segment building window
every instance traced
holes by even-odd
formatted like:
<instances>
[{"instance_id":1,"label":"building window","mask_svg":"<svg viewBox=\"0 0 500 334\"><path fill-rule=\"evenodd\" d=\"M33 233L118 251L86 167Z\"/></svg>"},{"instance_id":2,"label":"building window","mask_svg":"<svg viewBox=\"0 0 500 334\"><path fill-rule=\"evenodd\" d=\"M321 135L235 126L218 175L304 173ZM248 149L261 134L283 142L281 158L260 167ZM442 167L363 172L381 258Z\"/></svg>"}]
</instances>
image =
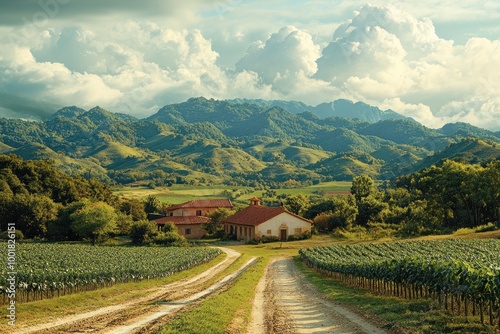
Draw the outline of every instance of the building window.
<instances>
[{"instance_id":1,"label":"building window","mask_svg":"<svg viewBox=\"0 0 500 334\"><path fill-rule=\"evenodd\" d=\"M301 234L302 233L302 229L300 228L296 228L294 230L296 235L297 234Z\"/></svg>"},{"instance_id":2,"label":"building window","mask_svg":"<svg viewBox=\"0 0 500 334\"><path fill-rule=\"evenodd\" d=\"M173 216L174 213L172 212L170 212L169 216Z\"/></svg>"},{"instance_id":3,"label":"building window","mask_svg":"<svg viewBox=\"0 0 500 334\"><path fill-rule=\"evenodd\" d=\"M272 233L273 232L269 229L268 231L267 229L267 235L271 235Z\"/></svg>"},{"instance_id":4,"label":"building window","mask_svg":"<svg viewBox=\"0 0 500 334\"><path fill-rule=\"evenodd\" d=\"M245 227L244 230L244 236L246 237L248 232L247 231L247 227Z\"/></svg>"},{"instance_id":5,"label":"building window","mask_svg":"<svg viewBox=\"0 0 500 334\"><path fill-rule=\"evenodd\" d=\"M191 229L189 228L190 229L185 229L185 235L190 235L191 233Z\"/></svg>"},{"instance_id":6,"label":"building window","mask_svg":"<svg viewBox=\"0 0 500 334\"><path fill-rule=\"evenodd\" d=\"M197 210L196 212L196 216L201 216L202 215L202 211L201 210Z\"/></svg>"}]
</instances>

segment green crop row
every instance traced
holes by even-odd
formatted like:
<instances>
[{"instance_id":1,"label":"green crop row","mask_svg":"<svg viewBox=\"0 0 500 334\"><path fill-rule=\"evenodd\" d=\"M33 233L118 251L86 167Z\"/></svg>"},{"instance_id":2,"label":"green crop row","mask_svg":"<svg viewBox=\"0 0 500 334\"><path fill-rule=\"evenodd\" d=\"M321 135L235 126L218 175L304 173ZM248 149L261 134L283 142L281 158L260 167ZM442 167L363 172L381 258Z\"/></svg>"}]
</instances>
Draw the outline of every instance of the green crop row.
<instances>
[{"instance_id":1,"label":"green crop row","mask_svg":"<svg viewBox=\"0 0 500 334\"><path fill-rule=\"evenodd\" d=\"M436 298L446 309L450 306L452 310L468 315L471 307L475 316L476 307L483 323L483 310L488 309L491 325L496 317L500 326L500 240L476 240L464 239L460 240L403 242L345 246L336 245L332 246L301 249L300 254L307 264L319 271L359 286L366 287L379 293L412 298Z\"/></svg>"},{"instance_id":2,"label":"green crop row","mask_svg":"<svg viewBox=\"0 0 500 334\"><path fill-rule=\"evenodd\" d=\"M112 285L119 282L126 282L165 277L208 261L220 254L219 249L197 247L179 248L145 247L98 247L85 245L18 243L15 250L15 263L7 262L7 257L2 257L2 274L0 278L0 293L5 303L14 282L8 278L15 277L15 294L18 301L29 301L64 294L89 290ZM7 249L7 244L3 243L4 249Z\"/></svg>"}]
</instances>

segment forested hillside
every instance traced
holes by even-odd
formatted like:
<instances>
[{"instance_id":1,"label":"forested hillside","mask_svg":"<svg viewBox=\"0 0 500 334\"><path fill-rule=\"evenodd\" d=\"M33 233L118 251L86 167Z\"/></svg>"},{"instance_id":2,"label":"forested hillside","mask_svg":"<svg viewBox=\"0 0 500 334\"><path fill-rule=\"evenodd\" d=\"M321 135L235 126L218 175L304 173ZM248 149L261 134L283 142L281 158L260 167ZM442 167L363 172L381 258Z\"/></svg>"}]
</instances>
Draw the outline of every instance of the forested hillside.
<instances>
[{"instance_id":1,"label":"forested hillside","mask_svg":"<svg viewBox=\"0 0 500 334\"><path fill-rule=\"evenodd\" d=\"M98 106L87 111L74 106L61 109L42 122L35 122L0 118L0 153L14 153L26 159L50 159L70 175L87 176L110 183L126 183L142 181L152 186L179 183L222 183L269 187L275 187L291 179L307 184L330 180L352 180L356 175L365 174L377 179L392 179L400 175L422 169L445 159L453 159L466 162L481 163L500 157L499 134L461 123L449 124L438 130L431 129L391 111L383 112L367 105L343 100L328 105L334 116L321 119L319 109L296 102L249 100L220 101L201 97L163 107L155 114L145 119L137 119L131 116L110 112ZM353 116L349 118L342 118L337 115Z\"/></svg>"},{"instance_id":2,"label":"forested hillside","mask_svg":"<svg viewBox=\"0 0 500 334\"><path fill-rule=\"evenodd\" d=\"M164 244L181 243L186 240L173 231L158 233L156 225L146 220L147 213L162 211L161 204L154 196L145 201L119 198L113 194L109 186L94 179L68 175L47 160L26 160L14 155L0 155L0 229L2 238L15 231L18 239L27 238L37 238L57 240L88 240L95 244L111 236L122 235L130 235L134 243L143 243L146 237L151 238L147 241Z\"/></svg>"}]
</instances>

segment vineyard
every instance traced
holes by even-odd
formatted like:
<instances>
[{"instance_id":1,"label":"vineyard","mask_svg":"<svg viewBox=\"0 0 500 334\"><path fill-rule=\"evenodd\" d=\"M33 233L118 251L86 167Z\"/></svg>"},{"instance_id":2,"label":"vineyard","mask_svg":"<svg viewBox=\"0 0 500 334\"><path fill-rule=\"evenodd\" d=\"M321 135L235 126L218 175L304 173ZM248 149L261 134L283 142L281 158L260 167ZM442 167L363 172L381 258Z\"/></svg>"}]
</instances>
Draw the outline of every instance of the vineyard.
<instances>
[{"instance_id":1,"label":"vineyard","mask_svg":"<svg viewBox=\"0 0 500 334\"><path fill-rule=\"evenodd\" d=\"M196 247L184 248L140 247L99 247L83 245L20 243L16 245L16 302L26 302L106 287L114 284L149 279L166 277L180 271L185 270L208 261L220 254L218 249ZM5 259L3 259L0 283L1 303L8 303L7 292L7 272Z\"/></svg>"},{"instance_id":2,"label":"vineyard","mask_svg":"<svg viewBox=\"0 0 500 334\"><path fill-rule=\"evenodd\" d=\"M477 240L464 239L460 240L402 242L344 246L338 245L301 249L300 254L303 260L311 267L323 274L353 286L371 290L376 293L405 298L430 298L436 300L442 308L458 315L478 316L483 325L488 318L490 325L500 326L500 240Z\"/></svg>"}]
</instances>

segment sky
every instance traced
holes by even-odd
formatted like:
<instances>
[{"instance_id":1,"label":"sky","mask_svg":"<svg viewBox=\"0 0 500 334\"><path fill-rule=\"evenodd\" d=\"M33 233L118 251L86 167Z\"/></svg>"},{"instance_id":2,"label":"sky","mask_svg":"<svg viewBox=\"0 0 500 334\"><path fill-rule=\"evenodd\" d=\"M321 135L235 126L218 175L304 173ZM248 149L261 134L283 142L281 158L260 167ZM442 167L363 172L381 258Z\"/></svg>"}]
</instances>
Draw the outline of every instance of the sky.
<instances>
[{"instance_id":1,"label":"sky","mask_svg":"<svg viewBox=\"0 0 500 334\"><path fill-rule=\"evenodd\" d=\"M437 128L451 122L464 122L495 131L500 131L500 1L448 0L393 1L363 3L358 1L296 0L183 0L0 0L0 115L12 117L21 114L24 108L36 106L54 111L63 106L74 105L87 109L98 105L112 112L120 112L142 117L153 114L162 106L200 96L217 99L248 98L294 100L313 105L342 98L363 102L385 109L390 109L415 119L428 127Z\"/></svg>"}]
</instances>

